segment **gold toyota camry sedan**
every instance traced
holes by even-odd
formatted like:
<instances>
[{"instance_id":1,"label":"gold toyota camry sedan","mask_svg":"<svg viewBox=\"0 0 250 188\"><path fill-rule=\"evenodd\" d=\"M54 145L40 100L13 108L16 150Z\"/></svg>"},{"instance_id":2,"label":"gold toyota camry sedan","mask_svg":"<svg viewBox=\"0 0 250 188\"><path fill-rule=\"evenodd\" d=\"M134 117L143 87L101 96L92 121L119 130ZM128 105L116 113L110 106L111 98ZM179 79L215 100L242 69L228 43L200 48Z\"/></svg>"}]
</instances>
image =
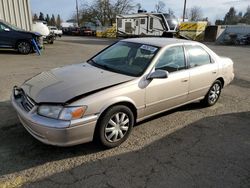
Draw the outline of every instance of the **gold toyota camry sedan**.
<instances>
[{"instance_id":1,"label":"gold toyota camry sedan","mask_svg":"<svg viewBox=\"0 0 250 188\"><path fill-rule=\"evenodd\" d=\"M42 73L28 80L20 87L15 86L11 98L12 104L15 109L22 124L29 133L43 143L60 146L69 146L89 142L96 138L103 146L110 148L118 146L128 138L135 123L165 111L196 101L200 101L207 106L212 106L218 101L222 88L229 84L234 78L233 63L231 59L219 56L203 44L196 42L184 40L163 38L137 38L122 40L108 47L83 63L53 69Z\"/></svg>"}]
</instances>

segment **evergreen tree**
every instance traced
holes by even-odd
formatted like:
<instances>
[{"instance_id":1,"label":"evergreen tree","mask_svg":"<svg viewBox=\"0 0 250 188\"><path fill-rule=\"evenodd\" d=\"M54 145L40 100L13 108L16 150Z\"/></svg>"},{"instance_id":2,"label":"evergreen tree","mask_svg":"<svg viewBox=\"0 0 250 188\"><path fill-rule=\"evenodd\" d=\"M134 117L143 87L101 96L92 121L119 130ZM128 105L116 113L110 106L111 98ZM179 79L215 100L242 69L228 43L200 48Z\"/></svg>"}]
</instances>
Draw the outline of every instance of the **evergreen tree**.
<instances>
[{"instance_id":1,"label":"evergreen tree","mask_svg":"<svg viewBox=\"0 0 250 188\"><path fill-rule=\"evenodd\" d=\"M59 29L61 26L61 21L62 23L59 13L57 16L56 23L56 25Z\"/></svg>"},{"instance_id":2,"label":"evergreen tree","mask_svg":"<svg viewBox=\"0 0 250 188\"><path fill-rule=\"evenodd\" d=\"M39 20L44 21L45 19L44 18L44 14L41 12L40 11Z\"/></svg>"},{"instance_id":3,"label":"evergreen tree","mask_svg":"<svg viewBox=\"0 0 250 188\"><path fill-rule=\"evenodd\" d=\"M38 17L36 13L33 15L33 21L37 21L38 19Z\"/></svg>"},{"instance_id":4,"label":"evergreen tree","mask_svg":"<svg viewBox=\"0 0 250 188\"><path fill-rule=\"evenodd\" d=\"M231 7L229 10L228 14L227 12L224 18L224 23L228 25L230 25L237 24L238 20L236 15L236 11L234 7Z\"/></svg>"},{"instance_id":5,"label":"evergreen tree","mask_svg":"<svg viewBox=\"0 0 250 188\"><path fill-rule=\"evenodd\" d=\"M47 25L50 25L50 17L47 13L46 16L45 20L47 23Z\"/></svg>"},{"instance_id":6,"label":"evergreen tree","mask_svg":"<svg viewBox=\"0 0 250 188\"><path fill-rule=\"evenodd\" d=\"M250 24L250 6L248 6L246 12L243 17L244 21L244 23Z\"/></svg>"},{"instance_id":7,"label":"evergreen tree","mask_svg":"<svg viewBox=\"0 0 250 188\"><path fill-rule=\"evenodd\" d=\"M51 26L55 26L56 24L56 22L54 14L53 13L50 21Z\"/></svg>"},{"instance_id":8,"label":"evergreen tree","mask_svg":"<svg viewBox=\"0 0 250 188\"><path fill-rule=\"evenodd\" d=\"M219 19L215 21L215 25L224 25L224 21Z\"/></svg>"}]
</instances>

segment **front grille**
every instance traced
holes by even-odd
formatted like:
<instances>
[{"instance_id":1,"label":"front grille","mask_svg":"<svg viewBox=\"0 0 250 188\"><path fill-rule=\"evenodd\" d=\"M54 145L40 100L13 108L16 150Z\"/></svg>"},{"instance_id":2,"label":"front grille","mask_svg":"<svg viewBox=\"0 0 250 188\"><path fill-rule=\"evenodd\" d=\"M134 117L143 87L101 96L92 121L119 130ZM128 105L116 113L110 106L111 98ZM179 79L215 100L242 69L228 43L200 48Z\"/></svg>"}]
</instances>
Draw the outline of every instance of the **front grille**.
<instances>
[{"instance_id":1,"label":"front grille","mask_svg":"<svg viewBox=\"0 0 250 188\"><path fill-rule=\"evenodd\" d=\"M21 103L24 109L28 112L32 110L35 105L35 104L31 98L24 94L22 95L22 99Z\"/></svg>"},{"instance_id":2,"label":"front grille","mask_svg":"<svg viewBox=\"0 0 250 188\"><path fill-rule=\"evenodd\" d=\"M27 95L25 93L23 89L19 87L15 86L14 85L13 91L13 95L15 99L16 100L17 100L20 105L22 105L23 108L28 112L32 110L36 104L33 99L32 99Z\"/></svg>"}]
</instances>

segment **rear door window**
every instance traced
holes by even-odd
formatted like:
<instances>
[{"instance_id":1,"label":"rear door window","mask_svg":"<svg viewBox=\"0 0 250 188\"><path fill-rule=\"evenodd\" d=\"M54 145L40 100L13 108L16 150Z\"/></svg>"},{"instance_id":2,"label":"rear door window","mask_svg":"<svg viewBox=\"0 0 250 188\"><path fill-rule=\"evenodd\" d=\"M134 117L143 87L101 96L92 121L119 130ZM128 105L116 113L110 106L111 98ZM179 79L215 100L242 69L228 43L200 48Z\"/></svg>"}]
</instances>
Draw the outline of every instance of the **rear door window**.
<instances>
[{"instance_id":1,"label":"rear door window","mask_svg":"<svg viewBox=\"0 0 250 188\"><path fill-rule=\"evenodd\" d=\"M191 68L204 65L209 64L211 63L211 59L209 54L200 46L196 45L186 45L185 48L187 52L189 64L190 69Z\"/></svg>"}]
</instances>

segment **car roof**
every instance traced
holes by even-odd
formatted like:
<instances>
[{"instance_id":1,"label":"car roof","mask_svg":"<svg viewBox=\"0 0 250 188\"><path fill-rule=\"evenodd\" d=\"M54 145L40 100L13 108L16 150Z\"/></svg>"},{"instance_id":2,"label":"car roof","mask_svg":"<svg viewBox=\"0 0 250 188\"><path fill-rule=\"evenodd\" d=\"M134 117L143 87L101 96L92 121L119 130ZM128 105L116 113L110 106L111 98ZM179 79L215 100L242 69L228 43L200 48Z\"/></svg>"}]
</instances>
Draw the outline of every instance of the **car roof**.
<instances>
[{"instance_id":1,"label":"car roof","mask_svg":"<svg viewBox=\"0 0 250 188\"><path fill-rule=\"evenodd\" d=\"M198 42L187 40L172 38L155 37L144 37L140 38L135 38L125 39L121 41L128 42L139 43L149 45L160 47L162 47L174 44L181 44L188 43L199 44Z\"/></svg>"}]
</instances>

